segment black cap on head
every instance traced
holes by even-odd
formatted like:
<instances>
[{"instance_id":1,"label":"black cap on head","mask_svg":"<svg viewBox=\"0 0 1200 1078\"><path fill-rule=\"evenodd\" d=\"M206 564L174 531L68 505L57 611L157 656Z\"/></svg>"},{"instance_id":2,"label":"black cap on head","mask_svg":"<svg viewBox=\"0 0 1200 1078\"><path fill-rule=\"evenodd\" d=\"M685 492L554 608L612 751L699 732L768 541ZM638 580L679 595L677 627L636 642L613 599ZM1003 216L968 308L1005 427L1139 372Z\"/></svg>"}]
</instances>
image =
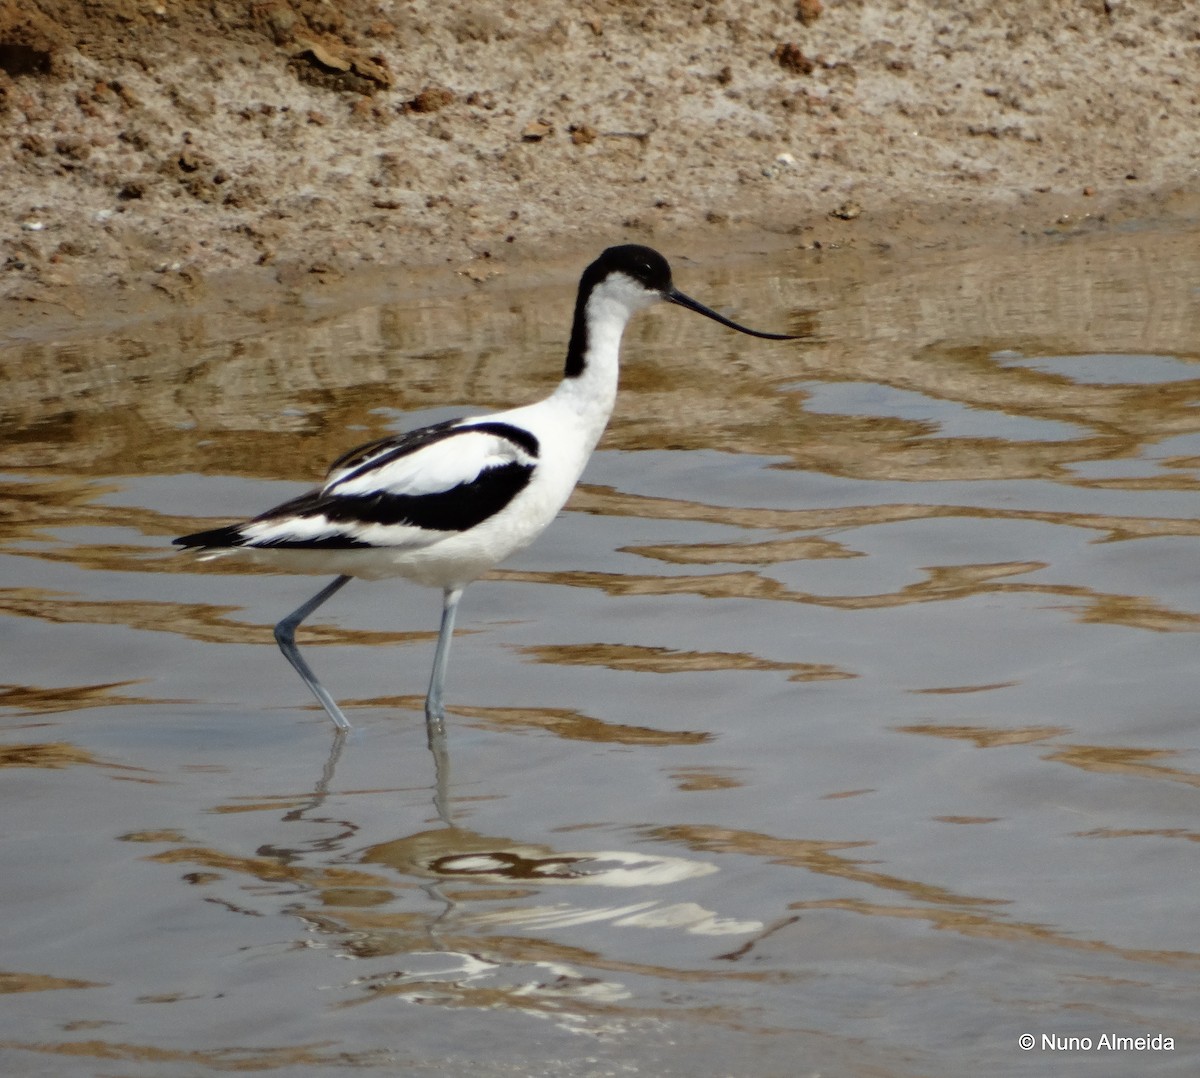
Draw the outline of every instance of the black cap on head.
<instances>
[{"instance_id":1,"label":"black cap on head","mask_svg":"<svg viewBox=\"0 0 1200 1078\"><path fill-rule=\"evenodd\" d=\"M666 295L672 288L672 275L668 261L658 252L644 245L628 244L611 247L605 250L585 271L581 285L594 285L614 273L619 272L633 279L650 291Z\"/></svg>"},{"instance_id":2,"label":"black cap on head","mask_svg":"<svg viewBox=\"0 0 1200 1078\"><path fill-rule=\"evenodd\" d=\"M701 314L721 324L745 334L766 339L781 340L798 339L792 335L768 333L751 329L729 319L677 290L673 285L670 267L665 258L658 252L646 246L631 244L607 248L585 273L585 281L591 273L597 275L590 280L593 285L613 272L620 272L632 278L649 290L660 294L665 300Z\"/></svg>"},{"instance_id":3,"label":"black cap on head","mask_svg":"<svg viewBox=\"0 0 1200 1078\"><path fill-rule=\"evenodd\" d=\"M611 275L618 273L628 277L664 300L703 315L723 325L748 335L771 340L794 340L797 336L758 331L739 324L685 295L674 287L670 266L664 257L652 248L636 244L609 247L586 268L581 278L572 331L564 373L565 377L575 377L583 372L587 347L587 302L594 289Z\"/></svg>"}]
</instances>

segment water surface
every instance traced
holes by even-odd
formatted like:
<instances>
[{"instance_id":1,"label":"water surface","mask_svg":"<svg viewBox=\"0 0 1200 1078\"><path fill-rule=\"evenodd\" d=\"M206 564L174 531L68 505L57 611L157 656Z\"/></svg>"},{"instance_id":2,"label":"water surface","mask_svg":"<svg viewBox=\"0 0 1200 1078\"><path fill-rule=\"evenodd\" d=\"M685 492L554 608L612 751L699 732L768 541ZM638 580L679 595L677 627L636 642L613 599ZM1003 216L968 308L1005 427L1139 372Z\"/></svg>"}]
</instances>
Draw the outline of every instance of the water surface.
<instances>
[{"instance_id":1,"label":"water surface","mask_svg":"<svg viewBox=\"0 0 1200 1078\"><path fill-rule=\"evenodd\" d=\"M300 642L356 727L344 745L272 644L271 624L318 588L319 580L189 561L168 546L172 535L258 511L301 491L350 445L453 413L528 402L555 383L572 301L569 287L415 300L316 318L278 310L237 329L198 317L105 332L90 340L11 342L1 355L6 388L0 446L0 654L3 959L0 1058L7 1074L190 1076L209 1072L734 1075L1195 1074L1200 1064L1198 635L1200 628L1200 244L1197 237L1134 232L947 257L927 253L875 267L806 251L719 267L677 264L680 287L755 327L809 326L800 345L749 340L671 308L640 316L628 333L618 412L570 507L538 543L465 594L448 682L448 756L440 803L420 710L441 600L402 582L351 585L313 617ZM1049 1052L1042 1036L1171 1036L1172 1052Z\"/></svg>"}]
</instances>

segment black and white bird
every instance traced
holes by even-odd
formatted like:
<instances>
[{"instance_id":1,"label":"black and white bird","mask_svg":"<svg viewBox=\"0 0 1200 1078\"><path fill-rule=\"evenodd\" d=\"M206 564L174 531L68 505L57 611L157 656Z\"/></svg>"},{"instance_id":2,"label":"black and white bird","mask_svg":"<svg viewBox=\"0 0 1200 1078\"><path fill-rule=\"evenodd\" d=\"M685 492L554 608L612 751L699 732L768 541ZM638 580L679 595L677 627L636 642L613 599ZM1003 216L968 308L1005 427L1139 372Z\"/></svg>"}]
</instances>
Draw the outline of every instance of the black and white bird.
<instances>
[{"instance_id":1,"label":"black and white bird","mask_svg":"<svg viewBox=\"0 0 1200 1078\"><path fill-rule=\"evenodd\" d=\"M493 414L452 420L375 441L353 450L334 462L322 486L245 522L192 534L173 540L206 558L237 555L297 573L338 574L333 581L274 627L280 649L341 730L351 725L299 652L294 639L298 625L354 577L373 579L398 576L444 591L443 613L425 709L428 722L441 724L447 660L457 606L465 586L534 540L566 503L608 421L617 393L620 342L626 325L636 312L662 300L693 310L742 333L773 340L797 339L789 335L759 332L740 325L676 290L666 258L646 246L626 245L608 248L584 272L580 282L562 381L550 396L533 404Z\"/></svg>"}]
</instances>

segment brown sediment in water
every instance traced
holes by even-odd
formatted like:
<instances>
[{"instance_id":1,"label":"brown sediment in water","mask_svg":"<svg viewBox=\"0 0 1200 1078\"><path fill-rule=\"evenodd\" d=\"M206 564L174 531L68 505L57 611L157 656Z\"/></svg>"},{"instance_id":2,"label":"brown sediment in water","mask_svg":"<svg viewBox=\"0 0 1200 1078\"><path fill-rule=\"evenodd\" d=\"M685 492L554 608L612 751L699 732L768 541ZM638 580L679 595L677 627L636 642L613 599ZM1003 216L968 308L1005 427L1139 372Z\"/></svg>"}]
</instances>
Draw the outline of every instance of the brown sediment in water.
<instances>
[{"instance_id":1,"label":"brown sediment in water","mask_svg":"<svg viewBox=\"0 0 1200 1078\"><path fill-rule=\"evenodd\" d=\"M570 274L595 246L631 238L711 261L756 248L853 249L865 257L1108 227L1137 220L1194 221L1200 202L1193 162L1200 158L1195 61L1200 14L1183 5L1083 3L1034 6L1010 0L966 0L953 6L902 2L629 7L601 2L576 11L520 13L498 4L465 0L401 10L362 1L279 0L252 5L0 2L0 126L14 151L0 167L2 327L23 333L60 332L81 321L136 320L194 305L246 312L293 301L345 304L374 287L400 293L460 287L501 275L514 282Z\"/></svg>"}]
</instances>

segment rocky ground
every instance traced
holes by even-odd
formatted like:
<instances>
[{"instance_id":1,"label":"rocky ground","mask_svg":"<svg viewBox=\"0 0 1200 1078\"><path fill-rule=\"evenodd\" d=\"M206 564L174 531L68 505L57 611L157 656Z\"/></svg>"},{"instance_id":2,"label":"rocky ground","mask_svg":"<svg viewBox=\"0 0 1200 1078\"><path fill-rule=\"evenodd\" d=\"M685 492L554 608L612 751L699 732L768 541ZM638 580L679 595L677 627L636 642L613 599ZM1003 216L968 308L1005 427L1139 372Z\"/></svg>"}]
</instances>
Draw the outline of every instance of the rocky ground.
<instances>
[{"instance_id":1,"label":"rocky ground","mask_svg":"<svg viewBox=\"0 0 1200 1078\"><path fill-rule=\"evenodd\" d=\"M694 249L733 250L750 233L795 245L954 243L985 233L1107 226L1130 219L1195 221L1200 200L1200 6L1189 0L706 0L653 4L592 0L573 9L472 0L403 3L397 0L0 0L0 125L9 152L0 163L1 319L10 327L57 303L85 317L102 296L140 292L175 305L218 291L318 287L369 266L448 267L476 279L612 241L684 242Z\"/></svg>"}]
</instances>

